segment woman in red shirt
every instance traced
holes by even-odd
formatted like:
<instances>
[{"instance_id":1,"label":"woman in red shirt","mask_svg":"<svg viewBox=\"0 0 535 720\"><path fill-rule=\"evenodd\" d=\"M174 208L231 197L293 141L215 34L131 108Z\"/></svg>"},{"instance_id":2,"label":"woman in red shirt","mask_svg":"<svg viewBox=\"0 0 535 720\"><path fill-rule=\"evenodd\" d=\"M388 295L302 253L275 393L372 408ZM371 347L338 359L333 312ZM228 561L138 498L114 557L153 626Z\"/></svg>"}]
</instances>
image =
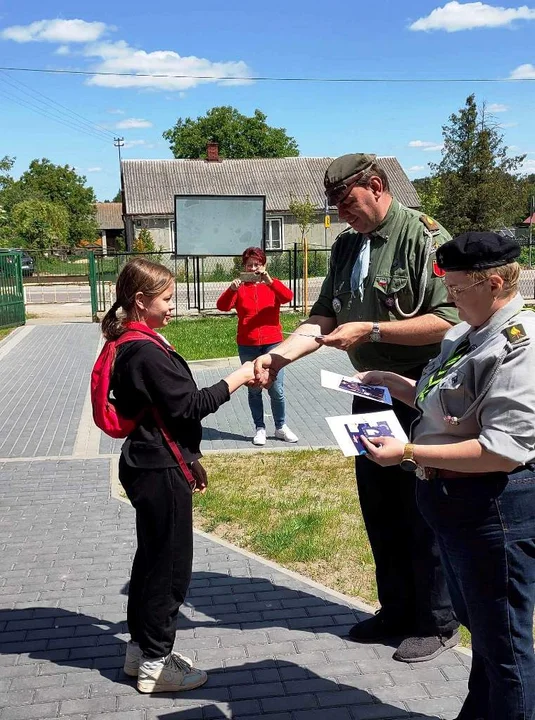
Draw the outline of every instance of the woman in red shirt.
<instances>
[{"instance_id":1,"label":"woman in red shirt","mask_svg":"<svg viewBox=\"0 0 535 720\"><path fill-rule=\"evenodd\" d=\"M237 340L239 357L242 363L248 360L253 360L264 353L268 353L283 340L280 319L280 305L290 302L293 296L292 291L276 278L271 278L266 269L266 256L263 250L257 247L249 247L242 253L243 271L256 274L259 279L255 282L243 282L239 279L233 280L228 289L224 291L217 301L217 308L221 311L229 311L235 307L238 317ZM276 379L268 390L275 427L275 437L288 442L297 442L298 438L288 427L285 422L285 402L283 382L284 372L280 370ZM256 430L253 440L253 444L262 446L266 444L266 432L261 387L248 387L248 400Z\"/></svg>"}]
</instances>

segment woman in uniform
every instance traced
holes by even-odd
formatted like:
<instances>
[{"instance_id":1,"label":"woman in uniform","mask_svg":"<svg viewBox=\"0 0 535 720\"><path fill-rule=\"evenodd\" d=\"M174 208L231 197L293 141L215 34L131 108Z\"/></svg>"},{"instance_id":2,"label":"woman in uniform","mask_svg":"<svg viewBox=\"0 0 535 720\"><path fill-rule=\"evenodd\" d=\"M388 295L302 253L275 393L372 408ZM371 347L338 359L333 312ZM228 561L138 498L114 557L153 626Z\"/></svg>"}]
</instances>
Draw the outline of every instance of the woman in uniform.
<instances>
[{"instance_id":1,"label":"woman in uniform","mask_svg":"<svg viewBox=\"0 0 535 720\"><path fill-rule=\"evenodd\" d=\"M473 656L468 695L457 720L535 720L535 657L533 647L533 615L535 600L535 313L524 309L518 289L520 247L515 241L490 232L468 232L442 245L436 252L437 265L445 272L444 283L462 321L445 335L439 356L428 364L418 384L395 373L374 371L358 375L366 383L387 385L393 395L421 412L412 429L412 442L405 444L393 438L362 439L370 458L382 466L397 464L418 474L417 499L423 516L436 533L455 611L460 621L471 631Z\"/></svg>"}]
</instances>

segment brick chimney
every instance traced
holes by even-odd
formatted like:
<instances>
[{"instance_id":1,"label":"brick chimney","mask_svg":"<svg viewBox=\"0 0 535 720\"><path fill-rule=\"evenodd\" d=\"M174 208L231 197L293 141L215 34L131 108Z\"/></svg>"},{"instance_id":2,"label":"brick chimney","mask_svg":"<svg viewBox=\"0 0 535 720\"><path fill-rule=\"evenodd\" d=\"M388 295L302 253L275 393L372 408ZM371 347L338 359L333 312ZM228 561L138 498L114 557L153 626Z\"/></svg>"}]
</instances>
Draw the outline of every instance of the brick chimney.
<instances>
[{"instance_id":1,"label":"brick chimney","mask_svg":"<svg viewBox=\"0 0 535 720\"><path fill-rule=\"evenodd\" d=\"M219 147L217 142L211 141L207 143L207 162L221 162L219 155Z\"/></svg>"}]
</instances>

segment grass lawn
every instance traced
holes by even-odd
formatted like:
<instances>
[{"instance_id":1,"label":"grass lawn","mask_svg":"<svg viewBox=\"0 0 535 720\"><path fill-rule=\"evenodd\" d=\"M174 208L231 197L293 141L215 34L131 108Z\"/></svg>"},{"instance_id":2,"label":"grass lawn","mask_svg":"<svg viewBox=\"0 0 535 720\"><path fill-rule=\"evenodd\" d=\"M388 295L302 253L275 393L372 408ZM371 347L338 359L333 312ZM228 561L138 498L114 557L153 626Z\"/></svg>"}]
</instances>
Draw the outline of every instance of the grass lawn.
<instances>
[{"instance_id":1,"label":"grass lawn","mask_svg":"<svg viewBox=\"0 0 535 720\"><path fill-rule=\"evenodd\" d=\"M16 328L0 328L0 341L2 340L14 330Z\"/></svg>"},{"instance_id":2,"label":"grass lawn","mask_svg":"<svg viewBox=\"0 0 535 720\"><path fill-rule=\"evenodd\" d=\"M204 496L196 495L194 513L196 526L344 593L362 598L371 604L376 601L374 564L356 494L353 459L346 458L338 451L324 450L314 451L304 450L274 453L242 454L209 454L202 459L209 475L209 490Z\"/></svg>"},{"instance_id":3,"label":"grass lawn","mask_svg":"<svg viewBox=\"0 0 535 720\"><path fill-rule=\"evenodd\" d=\"M209 454L202 459L211 481L205 496L195 495L194 512L195 526L343 593L357 597L372 605L377 603L375 568L356 492L353 459L344 457L338 450L305 450L274 453L242 454ZM462 645L470 646L470 633L461 627Z\"/></svg>"},{"instance_id":4,"label":"grass lawn","mask_svg":"<svg viewBox=\"0 0 535 720\"><path fill-rule=\"evenodd\" d=\"M236 336L237 320L236 316L215 316L213 317L187 318L172 321L162 332L186 360L194 360L237 356ZM296 313L281 313L281 323L284 331L291 332L304 320L304 316Z\"/></svg>"}]
</instances>

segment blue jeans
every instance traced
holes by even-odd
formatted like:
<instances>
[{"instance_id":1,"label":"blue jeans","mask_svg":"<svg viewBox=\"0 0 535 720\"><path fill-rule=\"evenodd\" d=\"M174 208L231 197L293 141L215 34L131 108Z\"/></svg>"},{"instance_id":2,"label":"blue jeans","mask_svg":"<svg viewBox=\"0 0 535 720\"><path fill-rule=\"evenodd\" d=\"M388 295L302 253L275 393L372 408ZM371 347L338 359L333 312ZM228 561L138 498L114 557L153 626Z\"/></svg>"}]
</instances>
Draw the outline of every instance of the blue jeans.
<instances>
[{"instance_id":1,"label":"blue jeans","mask_svg":"<svg viewBox=\"0 0 535 720\"><path fill-rule=\"evenodd\" d=\"M430 482L417 482L418 507L436 534L454 608L460 621L472 632L473 659L469 682L469 693L459 716L460 720L535 720L535 656L533 648L533 614L535 602L535 470L522 468L509 474L497 473L454 479L437 479Z\"/></svg>"},{"instance_id":2,"label":"blue jeans","mask_svg":"<svg viewBox=\"0 0 535 720\"><path fill-rule=\"evenodd\" d=\"M284 370L280 370L276 379L268 390L270 398L273 417L276 429L280 429L285 423L285 402L283 382L284 378ZM264 413L262 395L262 388L254 388L248 387L248 401L254 423L256 428L265 428ZM280 343L252 346L238 345L238 350L240 362L253 361L262 354L268 353Z\"/></svg>"}]
</instances>

